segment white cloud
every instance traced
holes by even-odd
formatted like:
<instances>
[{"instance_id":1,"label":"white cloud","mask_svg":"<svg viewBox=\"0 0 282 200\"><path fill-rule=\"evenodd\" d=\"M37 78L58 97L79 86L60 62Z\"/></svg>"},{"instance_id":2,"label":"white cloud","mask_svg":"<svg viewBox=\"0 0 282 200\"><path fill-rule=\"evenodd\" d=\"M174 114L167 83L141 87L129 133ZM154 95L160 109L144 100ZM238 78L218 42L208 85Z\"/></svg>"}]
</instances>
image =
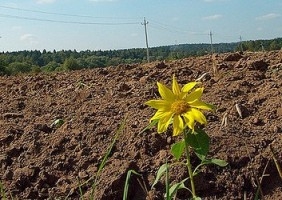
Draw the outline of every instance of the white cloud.
<instances>
[{"instance_id":1,"label":"white cloud","mask_svg":"<svg viewBox=\"0 0 282 200\"><path fill-rule=\"evenodd\" d=\"M12 31L18 31L22 30L22 27L20 26L12 26Z\"/></svg>"},{"instance_id":2,"label":"white cloud","mask_svg":"<svg viewBox=\"0 0 282 200\"><path fill-rule=\"evenodd\" d=\"M173 21L175 22L180 20L179 17L173 17L172 20Z\"/></svg>"},{"instance_id":3,"label":"white cloud","mask_svg":"<svg viewBox=\"0 0 282 200\"><path fill-rule=\"evenodd\" d=\"M21 41L26 42L32 45L37 44L38 44L38 40L37 36L36 36L32 34L28 34L30 33L26 34L25 34L20 37L20 39Z\"/></svg>"},{"instance_id":4,"label":"white cloud","mask_svg":"<svg viewBox=\"0 0 282 200\"><path fill-rule=\"evenodd\" d=\"M222 15L216 14L214 15L208 16L201 18L204 20L216 20L222 17Z\"/></svg>"},{"instance_id":5,"label":"white cloud","mask_svg":"<svg viewBox=\"0 0 282 200\"><path fill-rule=\"evenodd\" d=\"M257 31L263 31L263 28L261 27L257 27Z\"/></svg>"},{"instance_id":6,"label":"white cloud","mask_svg":"<svg viewBox=\"0 0 282 200\"><path fill-rule=\"evenodd\" d=\"M18 8L21 7L16 3L8 2L4 5L8 7Z\"/></svg>"},{"instance_id":7,"label":"white cloud","mask_svg":"<svg viewBox=\"0 0 282 200\"><path fill-rule=\"evenodd\" d=\"M277 18L281 16L280 14L274 13L270 13L268 14L256 17L256 20L269 20Z\"/></svg>"},{"instance_id":8,"label":"white cloud","mask_svg":"<svg viewBox=\"0 0 282 200\"><path fill-rule=\"evenodd\" d=\"M36 0L36 3L41 4L48 4L53 3L57 0Z\"/></svg>"}]
</instances>

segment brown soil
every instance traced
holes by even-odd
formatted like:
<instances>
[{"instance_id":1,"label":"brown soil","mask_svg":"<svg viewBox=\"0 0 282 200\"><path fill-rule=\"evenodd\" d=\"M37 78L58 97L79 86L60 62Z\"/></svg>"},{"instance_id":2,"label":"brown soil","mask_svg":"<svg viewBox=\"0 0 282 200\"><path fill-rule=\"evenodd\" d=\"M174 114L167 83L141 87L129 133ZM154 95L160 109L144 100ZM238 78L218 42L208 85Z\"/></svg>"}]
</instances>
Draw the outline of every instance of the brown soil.
<instances>
[{"instance_id":1,"label":"brown soil","mask_svg":"<svg viewBox=\"0 0 282 200\"><path fill-rule=\"evenodd\" d=\"M226 160L230 164L223 168L212 165L206 166L196 178L196 186L197 194L205 199L254 199L258 186L258 179L265 199L282 199L282 182L270 151L270 146L281 167L282 164L282 52L270 52L235 54L221 54L214 57L214 64L210 56L195 57L164 63L137 64L53 74L24 75L15 77L0 77L0 163L1 167L0 176L7 198L22 199L80 199L80 188L86 200L91 194L91 187L100 164L125 116L127 116L126 123L113 148L102 172L95 191L95 199L121 199L127 171L132 169L141 174L142 178L132 177L129 189L129 199L163 199L164 182L160 182L155 188L151 189L157 170L166 160L173 161L169 148L173 142L180 139L171 136L171 130L164 134L157 134L155 128L141 132L147 125L155 110L144 105L145 100L158 98L156 80L170 86L172 74L175 74L182 85L199 77L206 72L208 73L203 79L205 90L202 99L217 106L216 113L206 112L208 123L205 129L211 138L211 148L209 156ZM171 172L171 180L181 180L187 177L185 170L180 168L173 168ZM178 192L178 199L188 199L190 194L183 190ZM63 119L65 123L61 126L51 125L57 119ZM192 153L192 160L194 167L199 161ZM235 104L240 106L242 117L236 112ZM217 68L217 73L214 73L213 66ZM79 183L85 183L82 187L78 187ZM228 119L222 123L223 118Z\"/></svg>"}]
</instances>

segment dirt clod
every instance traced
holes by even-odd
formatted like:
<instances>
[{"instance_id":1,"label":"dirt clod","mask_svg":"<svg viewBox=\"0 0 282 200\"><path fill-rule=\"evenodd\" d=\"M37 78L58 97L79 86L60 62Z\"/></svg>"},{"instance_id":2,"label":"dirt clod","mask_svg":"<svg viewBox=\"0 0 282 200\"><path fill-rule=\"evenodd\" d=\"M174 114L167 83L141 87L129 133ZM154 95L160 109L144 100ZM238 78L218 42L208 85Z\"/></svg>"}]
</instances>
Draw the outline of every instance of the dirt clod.
<instances>
[{"instance_id":1,"label":"dirt clod","mask_svg":"<svg viewBox=\"0 0 282 200\"><path fill-rule=\"evenodd\" d=\"M192 57L181 60L145 64L125 65L89 70L44 74L0 77L0 168L0 180L9 199L78 199L83 195L86 200L91 196L93 184L100 165L123 119L127 116L126 123L110 153L104 169L100 174L95 192L96 199L121 199L127 172L133 169L142 176L132 175L129 187L129 199L163 199L165 188L163 179L155 188L151 188L158 169L163 163L172 161L170 150L171 145L182 138L172 136L171 128L167 133L158 134L155 128L142 131L149 123L149 119L154 115L154 110L143 104L148 100L158 98L157 80L171 87L171 78L174 73L181 85L199 78L207 72L208 76L202 78L204 89L203 100L216 106L216 112L206 112L208 123L205 129L211 139L209 156L225 160L230 164L223 168L212 165L205 167L195 180L199 196L209 199L244 199L254 199L258 186L257 179L263 178L261 185L265 200L282 199L282 184L270 150L270 144L280 166L282 165L282 89L281 51L236 54L218 54L215 58L218 68L215 74L213 70L213 61L210 56ZM181 168L171 169L172 180L182 180L187 177L187 172ZM192 196L185 190L180 190L177 199L187 199ZM65 122L55 127L50 126L57 118ZM198 159L192 154L192 163L197 165ZM236 103L240 107L241 117L235 107Z\"/></svg>"}]
</instances>

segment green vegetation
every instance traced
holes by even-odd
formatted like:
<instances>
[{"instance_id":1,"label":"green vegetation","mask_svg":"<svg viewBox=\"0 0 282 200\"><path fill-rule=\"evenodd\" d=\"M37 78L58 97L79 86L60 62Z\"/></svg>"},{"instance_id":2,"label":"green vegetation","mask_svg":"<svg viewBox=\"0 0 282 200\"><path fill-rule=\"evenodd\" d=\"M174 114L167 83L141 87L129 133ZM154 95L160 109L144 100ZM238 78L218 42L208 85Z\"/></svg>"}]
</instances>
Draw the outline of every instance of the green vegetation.
<instances>
[{"instance_id":1,"label":"green vegetation","mask_svg":"<svg viewBox=\"0 0 282 200\"><path fill-rule=\"evenodd\" d=\"M223 167L229 164L223 160L208 158L207 156L209 149L210 138L202 129L197 126L196 122L200 124L207 124L207 120L200 110L206 110L213 111L215 107L212 105L201 101L201 97L204 89L203 87L198 87L199 82L191 82L186 84L181 88L176 79L173 75L172 86L172 90L158 82L157 82L159 94L163 99L151 100L147 101L145 104L157 110L154 116L150 120L151 122L157 119L157 129L158 133L166 132L169 125L172 124L173 130L173 136L182 135L183 139L172 144L171 149L171 153L177 162L167 163L159 168L156 179L152 187L159 181L163 174L165 174L166 180L166 192L165 199L170 200L174 199L178 189L184 189L190 191L193 200L197 200L201 199L196 194L196 189L194 181L194 177L202 171L198 170L203 166L209 164L214 164ZM169 178L169 168L175 164L179 165L186 166L189 177L186 178L175 184L171 185ZM193 170L190 156L192 150L202 162ZM189 178L191 189L187 188L184 184ZM184 153L187 159L181 162L181 158Z\"/></svg>"},{"instance_id":2,"label":"green vegetation","mask_svg":"<svg viewBox=\"0 0 282 200\"><path fill-rule=\"evenodd\" d=\"M132 49L98 51L91 51L89 50L77 52L76 50L68 50L54 51L52 52L44 50L42 52L38 50L29 51L5 52L0 53L0 75L14 75L22 73L37 73L41 71L44 72L77 70L85 68L93 68L111 66L116 66L120 64L125 64L142 63L147 61L146 54L146 49L142 48L138 48ZM165 60L171 60L185 58L191 56L201 56L210 53L211 48L210 44L182 44L178 45L155 47L150 48L150 61ZM247 51L278 50L282 48L282 37L270 40L260 40L231 43L221 43L213 45L214 52L221 53L239 51Z\"/></svg>"},{"instance_id":3,"label":"green vegetation","mask_svg":"<svg viewBox=\"0 0 282 200\"><path fill-rule=\"evenodd\" d=\"M91 190L90 200L95 200L95 191L100 179L101 174L105 167L109 157L112 152L113 148L117 141L119 136L124 130L124 129L126 122L127 117L126 115L119 127L114 136L113 140L109 146L99 166L98 170L95 175L90 178L86 181L82 183L81 184L79 179L79 183L78 187L80 194L82 200L84 199L83 197L84 191L82 191L82 187L90 182L92 183ZM68 195L67 197L64 199L68 199ZM127 193L127 191L123 192L126 193Z\"/></svg>"}]
</instances>

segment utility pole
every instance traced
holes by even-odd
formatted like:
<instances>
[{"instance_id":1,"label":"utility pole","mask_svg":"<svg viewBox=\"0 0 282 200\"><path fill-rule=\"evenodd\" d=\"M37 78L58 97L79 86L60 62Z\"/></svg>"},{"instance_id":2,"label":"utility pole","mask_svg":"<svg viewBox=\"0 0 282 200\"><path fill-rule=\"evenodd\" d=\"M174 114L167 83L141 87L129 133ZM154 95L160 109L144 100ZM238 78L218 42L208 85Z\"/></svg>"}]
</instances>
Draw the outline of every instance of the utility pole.
<instances>
[{"instance_id":1,"label":"utility pole","mask_svg":"<svg viewBox=\"0 0 282 200\"><path fill-rule=\"evenodd\" d=\"M241 34L240 36L240 48L241 52L243 52L242 39Z\"/></svg>"},{"instance_id":2,"label":"utility pole","mask_svg":"<svg viewBox=\"0 0 282 200\"><path fill-rule=\"evenodd\" d=\"M264 47L262 42L261 41L261 46L263 53L265 51Z\"/></svg>"},{"instance_id":3,"label":"utility pole","mask_svg":"<svg viewBox=\"0 0 282 200\"><path fill-rule=\"evenodd\" d=\"M144 23L141 23L143 26L144 24L145 32L146 45L147 51L147 62L149 63L150 62L149 55L149 50L148 39L147 32L147 28L148 20L147 22L144 16Z\"/></svg>"},{"instance_id":4,"label":"utility pole","mask_svg":"<svg viewBox=\"0 0 282 200\"><path fill-rule=\"evenodd\" d=\"M211 53L212 55L214 51L213 46L212 33L210 30L210 34L208 35L210 35L211 49Z\"/></svg>"},{"instance_id":5,"label":"utility pole","mask_svg":"<svg viewBox=\"0 0 282 200\"><path fill-rule=\"evenodd\" d=\"M214 75L217 75L218 73L217 63L215 58L214 55L213 41L212 38L212 33L210 30L210 34L208 35L210 35L211 49L211 54L212 66Z\"/></svg>"}]
</instances>

